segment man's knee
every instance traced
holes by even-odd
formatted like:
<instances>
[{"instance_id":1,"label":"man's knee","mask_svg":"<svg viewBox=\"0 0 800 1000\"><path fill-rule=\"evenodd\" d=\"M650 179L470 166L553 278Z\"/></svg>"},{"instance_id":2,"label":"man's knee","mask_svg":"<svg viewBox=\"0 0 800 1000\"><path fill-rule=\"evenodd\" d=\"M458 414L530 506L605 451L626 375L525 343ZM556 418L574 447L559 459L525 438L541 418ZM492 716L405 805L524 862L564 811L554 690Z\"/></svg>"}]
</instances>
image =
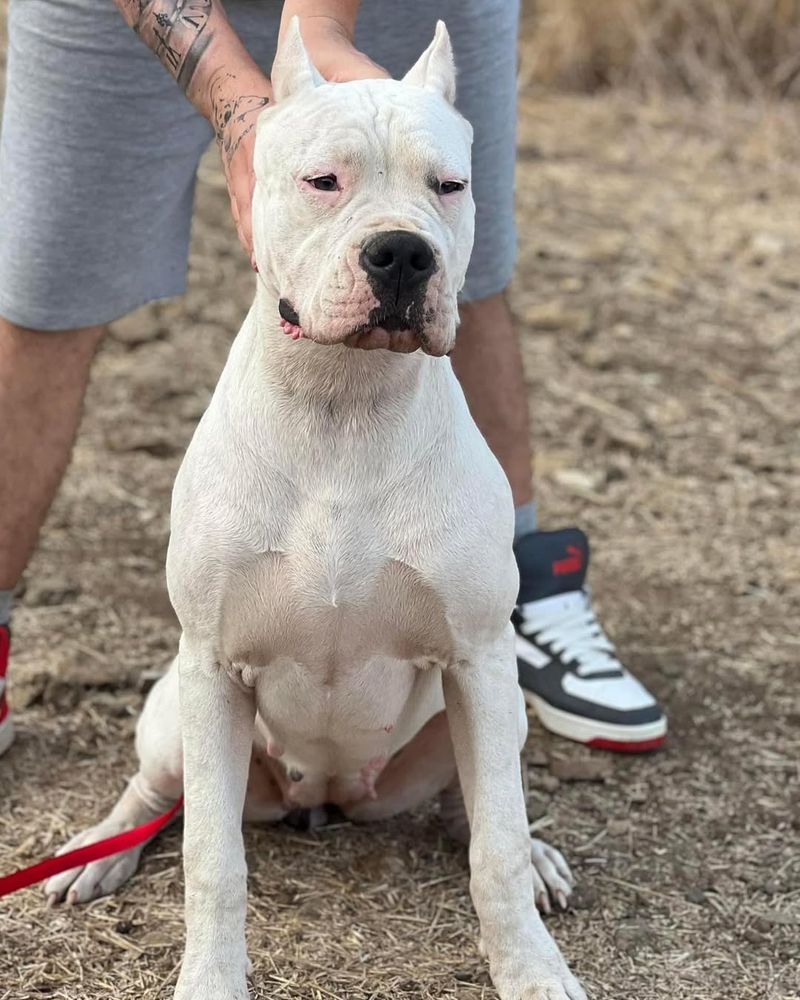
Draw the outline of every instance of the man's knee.
<instances>
[{"instance_id":1,"label":"man's knee","mask_svg":"<svg viewBox=\"0 0 800 1000\"><path fill-rule=\"evenodd\" d=\"M0 358L11 362L15 356L26 356L34 355L56 357L75 363L90 363L107 329L104 325L62 330L37 330L22 326L0 316Z\"/></svg>"},{"instance_id":2,"label":"man's knee","mask_svg":"<svg viewBox=\"0 0 800 1000\"><path fill-rule=\"evenodd\" d=\"M505 289L485 298L462 302L459 307L459 313L462 326L470 326L483 322L484 318L496 316L498 313L511 315L507 302Z\"/></svg>"}]
</instances>

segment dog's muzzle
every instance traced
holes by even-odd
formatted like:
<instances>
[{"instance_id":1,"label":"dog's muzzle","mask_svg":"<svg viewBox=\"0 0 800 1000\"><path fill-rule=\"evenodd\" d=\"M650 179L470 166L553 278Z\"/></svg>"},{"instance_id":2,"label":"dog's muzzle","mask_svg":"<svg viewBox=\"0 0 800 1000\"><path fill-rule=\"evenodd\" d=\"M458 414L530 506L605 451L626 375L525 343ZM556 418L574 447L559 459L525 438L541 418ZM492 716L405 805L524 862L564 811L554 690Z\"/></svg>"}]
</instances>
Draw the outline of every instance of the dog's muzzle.
<instances>
[{"instance_id":1,"label":"dog's muzzle","mask_svg":"<svg viewBox=\"0 0 800 1000\"><path fill-rule=\"evenodd\" d=\"M439 356L445 352L427 333L431 317L430 303L426 307L426 297L429 290L429 280L438 270L436 256L432 247L423 237L406 230L388 230L375 233L366 239L360 249L359 262L372 292L374 304L365 318L339 342L348 346L366 349L384 349L408 354L420 348L428 354ZM295 340L303 337L302 320L291 301L282 297L278 303L282 329Z\"/></svg>"}]
</instances>

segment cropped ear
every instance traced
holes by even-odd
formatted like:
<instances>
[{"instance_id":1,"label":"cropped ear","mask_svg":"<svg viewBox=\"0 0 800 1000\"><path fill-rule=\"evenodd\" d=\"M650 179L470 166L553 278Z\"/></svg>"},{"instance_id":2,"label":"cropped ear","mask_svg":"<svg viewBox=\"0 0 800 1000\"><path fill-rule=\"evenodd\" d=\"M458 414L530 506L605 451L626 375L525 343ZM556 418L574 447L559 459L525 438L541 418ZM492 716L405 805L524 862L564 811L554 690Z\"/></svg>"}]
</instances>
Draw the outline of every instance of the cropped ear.
<instances>
[{"instance_id":1,"label":"cropped ear","mask_svg":"<svg viewBox=\"0 0 800 1000\"><path fill-rule=\"evenodd\" d=\"M297 93L313 89L325 81L313 65L306 51L300 31L299 19L296 15L291 18L289 26L279 45L273 65L271 77L275 102L279 102Z\"/></svg>"},{"instance_id":2,"label":"cropped ear","mask_svg":"<svg viewBox=\"0 0 800 1000\"><path fill-rule=\"evenodd\" d=\"M433 40L414 65L403 78L404 83L423 88L430 91L439 93L451 104L455 102L456 88L456 71L449 34L443 20L438 20Z\"/></svg>"}]
</instances>

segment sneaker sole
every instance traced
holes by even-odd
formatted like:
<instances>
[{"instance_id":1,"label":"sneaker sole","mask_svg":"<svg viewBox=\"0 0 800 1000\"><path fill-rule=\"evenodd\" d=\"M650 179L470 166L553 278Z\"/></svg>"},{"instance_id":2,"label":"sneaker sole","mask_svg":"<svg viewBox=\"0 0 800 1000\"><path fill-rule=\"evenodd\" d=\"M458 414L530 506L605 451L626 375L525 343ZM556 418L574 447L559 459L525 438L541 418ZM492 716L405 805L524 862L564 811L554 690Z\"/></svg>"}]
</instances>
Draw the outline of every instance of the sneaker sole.
<instances>
[{"instance_id":1,"label":"sneaker sole","mask_svg":"<svg viewBox=\"0 0 800 1000\"><path fill-rule=\"evenodd\" d=\"M667 733L667 721L665 717L650 723L629 726L603 722L572 714L553 707L536 695L524 689L525 702L533 708L542 724L546 729L562 737L597 748L626 753L642 753L657 749L664 743Z\"/></svg>"}]
</instances>

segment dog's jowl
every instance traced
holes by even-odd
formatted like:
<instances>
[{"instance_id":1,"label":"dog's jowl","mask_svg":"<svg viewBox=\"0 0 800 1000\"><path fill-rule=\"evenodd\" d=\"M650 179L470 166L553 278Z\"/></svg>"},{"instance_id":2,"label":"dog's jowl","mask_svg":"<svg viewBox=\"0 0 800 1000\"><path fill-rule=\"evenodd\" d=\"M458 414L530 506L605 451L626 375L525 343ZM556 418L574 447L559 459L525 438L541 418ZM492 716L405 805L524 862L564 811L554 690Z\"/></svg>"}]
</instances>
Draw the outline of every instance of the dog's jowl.
<instances>
[{"instance_id":1,"label":"dog's jowl","mask_svg":"<svg viewBox=\"0 0 800 1000\"><path fill-rule=\"evenodd\" d=\"M585 997L536 911L567 903L573 881L560 853L529 836L518 760L527 730L509 621L518 583L512 551L513 509L508 483L471 418L447 356L456 341L457 301L472 246L474 206L470 190L470 126L454 109L455 74L445 26L404 79L325 84L307 58L296 22L278 54L273 79L276 101L259 119L253 223L258 292L174 485L168 569L170 596L183 629L175 663L148 696L137 730L138 772L104 823L79 836L72 846L136 826L185 795L186 950L175 996L180 1000L247 1000L246 875L241 818L275 822L298 808L313 810L334 803L355 822L386 818L439 796L443 823L470 842L470 887L492 976L502 1000L581 1000ZM84 901L117 888L137 868L140 848L55 877L45 887L52 900Z\"/></svg>"}]
</instances>

